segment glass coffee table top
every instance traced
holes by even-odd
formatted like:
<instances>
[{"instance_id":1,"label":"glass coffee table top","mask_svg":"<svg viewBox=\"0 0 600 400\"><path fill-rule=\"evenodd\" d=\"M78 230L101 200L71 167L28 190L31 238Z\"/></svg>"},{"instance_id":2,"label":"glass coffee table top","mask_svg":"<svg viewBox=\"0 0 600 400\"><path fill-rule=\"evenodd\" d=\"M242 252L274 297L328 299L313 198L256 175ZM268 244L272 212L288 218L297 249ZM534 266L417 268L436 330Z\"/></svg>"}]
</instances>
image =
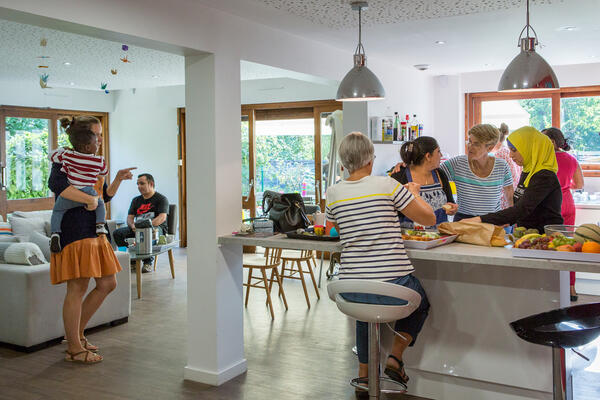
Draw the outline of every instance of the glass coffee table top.
<instances>
[{"instance_id":1,"label":"glass coffee table top","mask_svg":"<svg viewBox=\"0 0 600 400\"><path fill-rule=\"evenodd\" d=\"M134 261L146 259L163 253L176 247L179 245L179 241L177 240L170 243L163 245L157 245L152 247L152 253L146 254L139 254L134 251L136 250L128 249L131 261Z\"/></svg>"}]
</instances>

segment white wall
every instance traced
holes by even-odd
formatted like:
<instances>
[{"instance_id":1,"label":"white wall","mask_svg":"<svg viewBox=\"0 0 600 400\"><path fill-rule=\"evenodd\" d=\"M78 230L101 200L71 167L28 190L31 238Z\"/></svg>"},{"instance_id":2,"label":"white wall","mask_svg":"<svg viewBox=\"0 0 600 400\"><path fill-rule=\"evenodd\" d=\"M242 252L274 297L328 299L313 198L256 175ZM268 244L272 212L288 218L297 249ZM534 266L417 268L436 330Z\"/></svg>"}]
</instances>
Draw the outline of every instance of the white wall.
<instances>
[{"instance_id":1,"label":"white wall","mask_svg":"<svg viewBox=\"0 0 600 400\"><path fill-rule=\"evenodd\" d=\"M134 174L147 172L153 175L156 181L156 189L168 198L171 204L178 204L177 145L177 108L183 106L184 95L183 86L146 89L127 90L114 91L115 109L109 116L111 173L113 177L120 168L138 167ZM111 203L112 218L122 220L126 218L131 199L139 194L134 180L123 183L118 193Z\"/></svg>"},{"instance_id":2,"label":"white wall","mask_svg":"<svg viewBox=\"0 0 600 400\"><path fill-rule=\"evenodd\" d=\"M325 85L289 78L278 78L274 79L261 79L245 80L241 82L241 104L255 104L281 102L320 100L334 99L336 95L337 87Z\"/></svg>"},{"instance_id":3,"label":"white wall","mask_svg":"<svg viewBox=\"0 0 600 400\"><path fill-rule=\"evenodd\" d=\"M5 81L0 81L0 104L5 105L31 107L46 107L60 109L111 112L114 108L114 93L105 94L103 91L63 88L41 89L39 85L35 83L28 85L21 82L17 83Z\"/></svg>"}]
</instances>

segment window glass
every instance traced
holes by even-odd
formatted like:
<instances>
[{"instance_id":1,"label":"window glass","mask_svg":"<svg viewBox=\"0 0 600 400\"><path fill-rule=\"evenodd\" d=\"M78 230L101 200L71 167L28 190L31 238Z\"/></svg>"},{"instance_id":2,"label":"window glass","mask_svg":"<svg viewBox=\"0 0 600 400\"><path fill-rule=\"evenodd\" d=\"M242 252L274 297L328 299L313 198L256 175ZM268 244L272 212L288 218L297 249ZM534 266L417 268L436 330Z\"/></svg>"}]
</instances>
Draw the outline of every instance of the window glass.
<instances>
[{"instance_id":1,"label":"window glass","mask_svg":"<svg viewBox=\"0 0 600 400\"><path fill-rule=\"evenodd\" d=\"M481 119L482 123L492 124L498 128L502 122L507 124L511 132L523 126L532 126L539 130L552 126L552 107L550 98L540 98L536 99L509 100L491 101L483 101L481 104Z\"/></svg>"},{"instance_id":2,"label":"window glass","mask_svg":"<svg viewBox=\"0 0 600 400\"><path fill-rule=\"evenodd\" d=\"M589 163L600 164L600 96L591 96L587 97L561 98L561 129L572 150L572 154L576 156L581 163Z\"/></svg>"}]
</instances>

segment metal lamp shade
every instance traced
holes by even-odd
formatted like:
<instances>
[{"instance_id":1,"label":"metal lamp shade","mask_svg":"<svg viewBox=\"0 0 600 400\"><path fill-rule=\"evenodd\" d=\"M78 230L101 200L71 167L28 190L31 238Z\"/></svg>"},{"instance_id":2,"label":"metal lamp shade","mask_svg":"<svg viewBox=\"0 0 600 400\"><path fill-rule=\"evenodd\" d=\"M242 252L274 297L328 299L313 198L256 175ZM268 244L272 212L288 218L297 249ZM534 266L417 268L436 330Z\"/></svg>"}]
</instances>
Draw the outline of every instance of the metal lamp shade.
<instances>
[{"instance_id":1,"label":"metal lamp shade","mask_svg":"<svg viewBox=\"0 0 600 400\"><path fill-rule=\"evenodd\" d=\"M340 84L337 91L336 100L341 101L357 101L380 100L385 98L385 92L381 83L374 73L370 71L365 65L361 66L354 66L346 75Z\"/></svg>"},{"instance_id":2,"label":"metal lamp shade","mask_svg":"<svg viewBox=\"0 0 600 400\"><path fill-rule=\"evenodd\" d=\"M556 76L550 65L534 50L522 50L512 61L505 70L500 80L498 91L546 90L559 88L559 84Z\"/></svg>"}]
</instances>

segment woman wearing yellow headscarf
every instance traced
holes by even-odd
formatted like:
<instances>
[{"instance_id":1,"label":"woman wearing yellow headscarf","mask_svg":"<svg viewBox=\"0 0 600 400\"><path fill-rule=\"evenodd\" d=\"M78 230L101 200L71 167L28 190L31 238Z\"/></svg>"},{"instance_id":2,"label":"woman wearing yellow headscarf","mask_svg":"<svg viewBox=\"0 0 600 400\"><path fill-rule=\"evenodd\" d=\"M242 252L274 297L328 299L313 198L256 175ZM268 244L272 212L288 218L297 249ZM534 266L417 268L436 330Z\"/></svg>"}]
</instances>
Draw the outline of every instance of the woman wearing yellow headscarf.
<instances>
[{"instance_id":1,"label":"woman wearing yellow headscarf","mask_svg":"<svg viewBox=\"0 0 600 400\"><path fill-rule=\"evenodd\" d=\"M497 212L484 215L469 220L480 222L491 223L496 225L515 224L529 228L534 228L544 233L544 226L550 224L563 224L563 219L561 214L562 194L561 187L556 174L558 166L552 142L548 137L532 127L527 126L518 129L508 136L507 142L512 160L523 168L519 183L514 193L514 206Z\"/></svg>"}]
</instances>

